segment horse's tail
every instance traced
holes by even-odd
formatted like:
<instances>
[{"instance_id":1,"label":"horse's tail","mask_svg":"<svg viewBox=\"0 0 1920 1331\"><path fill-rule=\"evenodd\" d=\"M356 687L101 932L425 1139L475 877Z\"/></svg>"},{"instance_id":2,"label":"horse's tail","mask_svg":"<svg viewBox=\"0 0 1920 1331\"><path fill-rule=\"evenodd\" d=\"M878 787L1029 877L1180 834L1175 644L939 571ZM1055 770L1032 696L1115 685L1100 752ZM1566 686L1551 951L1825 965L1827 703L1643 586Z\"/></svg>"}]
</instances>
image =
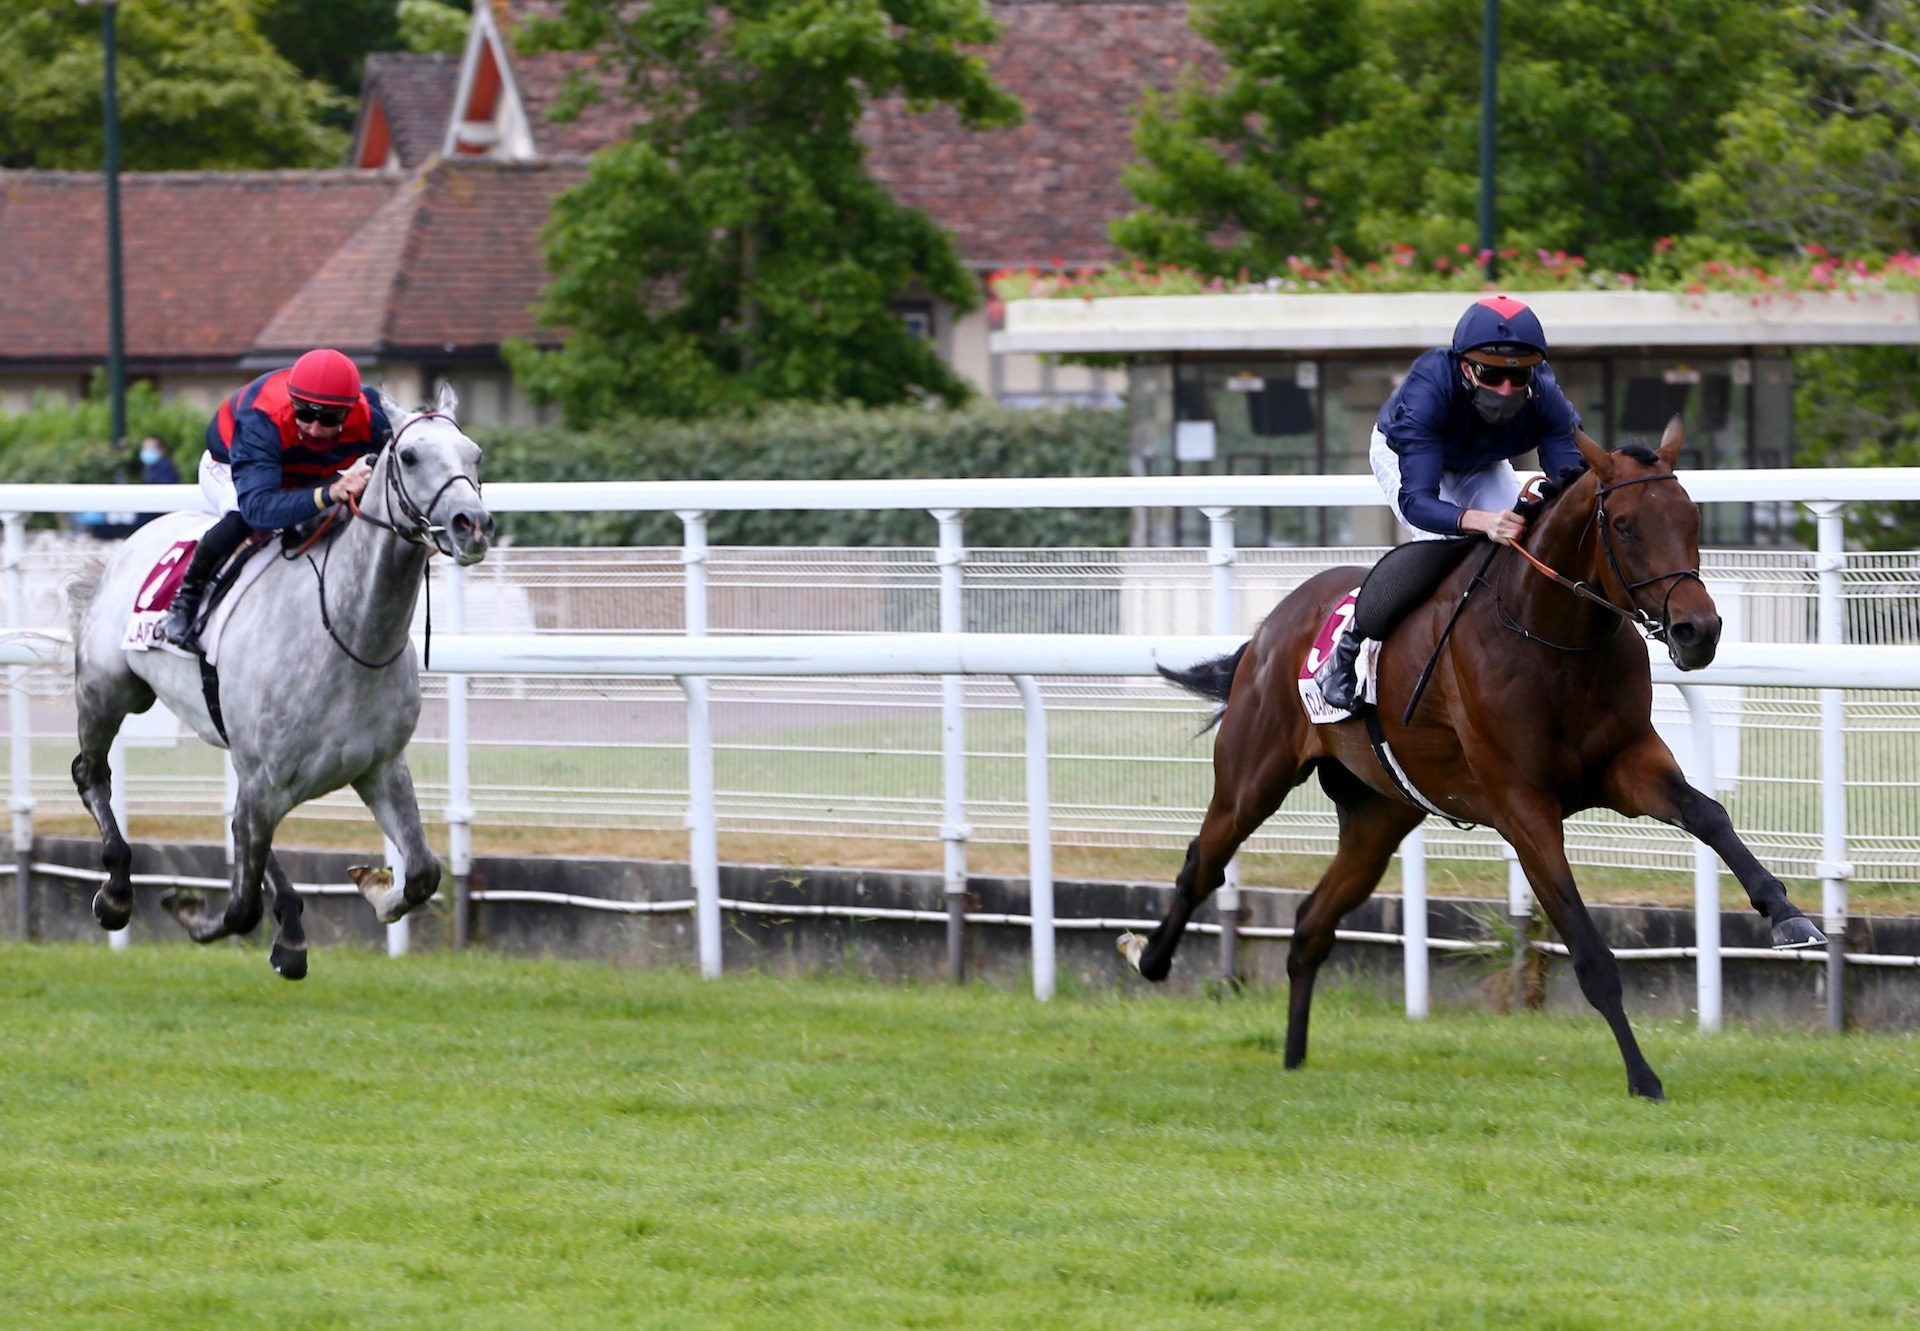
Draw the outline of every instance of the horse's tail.
<instances>
[{"instance_id":1,"label":"horse's tail","mask_svg":"<svg viewBox=\"0 0 1920 1331\"><path fill-rule=\"evenodd\" d=\"M1201 662L1185 670L1173 670L1164 665L1156 665L1158 672L1170 682L1192 693L1219 702L1221 706L1200 733L1204 733L1217 725L1224 713L1234 677L1241 660L1251 642L1244 644L1228 655Z\"/></svg>"},{"instance_id":2,"label":"horse's tail","mask_svg":"<svg viewBox=\"0 0 1920 1331\"><path fill-rule=\"evenodd\" d=\"M80 570L67 581L65 588L68 605L68 617L71 638L77 645L81 620L97 596L111 557L100 553L89 558Z\"/></svg>"}]
</instances>

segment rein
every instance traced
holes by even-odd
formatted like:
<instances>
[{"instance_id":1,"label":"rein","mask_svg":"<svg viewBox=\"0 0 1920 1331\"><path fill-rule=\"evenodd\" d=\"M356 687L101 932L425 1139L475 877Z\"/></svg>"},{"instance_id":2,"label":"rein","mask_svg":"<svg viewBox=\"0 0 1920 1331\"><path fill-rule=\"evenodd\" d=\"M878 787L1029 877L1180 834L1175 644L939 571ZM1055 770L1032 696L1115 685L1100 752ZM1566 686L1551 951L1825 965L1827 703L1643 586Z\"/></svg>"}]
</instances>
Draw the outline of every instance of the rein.
<instances>
[{"instance_id":1,"label":"rein","mask_svg":"<svg viewBox=\"0 0 1920 1331\"><path fill-rule=\"evenodd\" d=\"M480 495L480 485L474 477L462 471L445 481L424 506L416 504L408 492L398 464L390 456L382 479L391 512L396 506L412 525L404 527L365 512L353 496L343 503L351 517L387 531L410 544L426 548L429 558L436 553L453 557L454 552L441 541L447 529L431 522L431 513L451 486L464 480ZM331 508L317 530L286 558L305 556L316 575L322 623L333 642L349 659L367 669L380 670L394 664L410 644L404 638L400 648L383 661L366 660L344 641L330 619L326 593L326 571L334 542L327 541L318 564L308 552L334 524L334 517L342 506ZM453 418L437 412L424 412L406 421L380 452L391 455L408 429L421 421ZM431 669L431 578L423 574L423 591L426 598L425 650L422 669Z\"/></svg>"},{"instance_id":2,"label":"rein","mask_svg":"<svg viewBox=\"0 0 1920 1331\"><path fill-rule=\"evenodd\" d=\"M1618 616L1623 621L1632 619L1651 640L1666 643L1668 609L1673 592L1683 579L1702 581L1698 567L1676 570L1637 581L1630 581L1621 566L1606 513L1606 495L1629 486L1677 480L1677 476L1671 472L1635 478L1597 487L1595 516L1608 562L1630 605L1624 609L1586 583L1565 577L1518 543L1510 546L1530 568L1585 600ZM1609 644L1620 626L1598 643L1579 647L1555 643L1528 630L1511 617L1496 590L1495 599L1503 625L1528 640L1562 652L1579 653L1595 651ZM1638 606L1633 595L1638 589L1670 580L1658 617Z\"/></svg>"}]
</instances>

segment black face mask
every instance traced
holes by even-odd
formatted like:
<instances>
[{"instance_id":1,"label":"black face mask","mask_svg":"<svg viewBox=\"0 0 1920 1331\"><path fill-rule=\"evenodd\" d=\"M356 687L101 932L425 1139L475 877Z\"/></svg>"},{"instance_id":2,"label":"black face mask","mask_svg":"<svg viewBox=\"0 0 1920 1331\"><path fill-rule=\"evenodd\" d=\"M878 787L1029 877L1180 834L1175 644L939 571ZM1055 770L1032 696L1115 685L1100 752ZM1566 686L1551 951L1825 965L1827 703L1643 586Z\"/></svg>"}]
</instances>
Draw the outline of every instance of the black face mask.
<instances>
[{"instance_id":1,"label":"black face mask","mask_svg":"<svg viewBox=\"0 0 1920 1331\"><path fill-rule=\"evenodd\" d=\"M1502 425L1515 419L1525 408L1532 395L1532 388L1504 396L1491 389L1475 385L1472 389L1472 404L1477 414L1489 425Z\"/></svg>"}]
</instances>

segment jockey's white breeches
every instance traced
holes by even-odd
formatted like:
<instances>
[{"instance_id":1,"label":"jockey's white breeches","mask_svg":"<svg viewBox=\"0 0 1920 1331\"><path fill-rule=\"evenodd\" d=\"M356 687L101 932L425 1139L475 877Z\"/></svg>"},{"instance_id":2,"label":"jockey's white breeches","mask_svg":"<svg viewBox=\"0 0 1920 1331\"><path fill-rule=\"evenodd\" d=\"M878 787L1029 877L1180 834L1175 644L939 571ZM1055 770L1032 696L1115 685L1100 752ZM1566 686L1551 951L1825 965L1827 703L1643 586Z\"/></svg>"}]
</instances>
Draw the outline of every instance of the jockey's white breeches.
<instances>
[{"instance_id":1,"label":"jockey's white breeches","mask_svg":"<svg viewBox=\"0 0 1920 1331\"><path fill-rule=\"evenodd\" d=\"M202 453L198 470L198 482L203 494L213 507L217 515L237 511L238 503L229 465L217 461L208 454Z\"/></svg>"},{"instance_id":2,"label":"jockey's white breeches","mask_svg":"<svg viewBox=\"0 0 1920 1331\"><path fill-rule=\"evenodd\" d=\"M1438 497L1467 509L1496 512L1512 508L1520 494L1520 481L1511 464L1504 460L1469 472L1444 472ZM1400 506L1401 473L1398 458L1376 427L1370 439L1369 459L1374 476L1384 491L1396 518L1413 532L1414 540L1450 539L1446 534L1422 530L1407 522Z\"/></svg>"}]
</instances>

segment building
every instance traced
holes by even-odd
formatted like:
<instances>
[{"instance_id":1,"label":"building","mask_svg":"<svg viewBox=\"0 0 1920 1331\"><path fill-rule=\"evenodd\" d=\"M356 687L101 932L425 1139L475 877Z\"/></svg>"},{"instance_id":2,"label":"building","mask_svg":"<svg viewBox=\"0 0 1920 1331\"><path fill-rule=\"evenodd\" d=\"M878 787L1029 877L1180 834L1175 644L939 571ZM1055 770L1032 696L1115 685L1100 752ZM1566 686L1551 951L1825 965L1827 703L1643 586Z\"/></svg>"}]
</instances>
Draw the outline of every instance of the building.
<instances>
[{"instance_id":1,"label":"building","mask_svg":"<svg viewBox=\"0 0 1920 1331\"><path fill-rule=\"evenodd\" d=\"M482 0L461 57L397 54L370 56L349 167L338 171L127 174L123 179L128 373L210 404L236 381L319 343L347 349L403 397L450 380L476 423L527 422L544 415L513 386L499 352L510 337L552 346L563 334L534 317L545 276L538 237L554 197L583 176L588 155L627 133L633 112L614 97L563 123L550 116L573 76L594 76L590 59L576 53L518 53L511 42L516 25L553 7L535 0ZM982 275L1013 265L1088 265L1114 258L1106 226L1133 205L1120 176L1131 155L1132 112L1148 88L1171 89L1186 68L1215 69L1218 58L1189 26L1185 0L1016 0L992 5L1006 32L987 56L997 78L1027 105L1022 126L986 134L963 130L953 116L889 102L872 107L861 129L877 179L953 232L965 263ZM79 394L106 357L104 205L96 173L0 172L0 408L16 410L37 393ZM1057 365L1052 358L991 349L986 308L964 313L902 292L900 314L938 344L944 358L994 400L1016 405L1122 402L1120 373Z\"/></svg>"},{"instance_id":2,"label":"building","mask_svg":"<svg viewBox=\"0 0 1920 1331\"><path fill-rule=\"evenodd\" d=\"M1365 473L1372 422L1415 355L1447 342L1470 293L1341 294L1250 294L1012 301L994 343L1002 353L1126 356L1133 471L1149 475ZM1656 443L1667 421L1678 413L1687 429L1682 468L1787 467L1793 462L1793 348L1920 342L1920 297L1907 293L1804 292L1764 296L1636 291L1558 291L1516 294L1536 309L1552 342L1554 371L1592 436L1607 444ZM1386 544L1399 538L1385 509L1349 513L1279 510L1243 515L1241 540L1276 545ZM1706 505L1703 539L1715 545L1775 545L1794 541L1792 505ZM1148 544L1205 544L1199 518L1156 516L1145 533Z\"/></svg>"}]
</instances>

